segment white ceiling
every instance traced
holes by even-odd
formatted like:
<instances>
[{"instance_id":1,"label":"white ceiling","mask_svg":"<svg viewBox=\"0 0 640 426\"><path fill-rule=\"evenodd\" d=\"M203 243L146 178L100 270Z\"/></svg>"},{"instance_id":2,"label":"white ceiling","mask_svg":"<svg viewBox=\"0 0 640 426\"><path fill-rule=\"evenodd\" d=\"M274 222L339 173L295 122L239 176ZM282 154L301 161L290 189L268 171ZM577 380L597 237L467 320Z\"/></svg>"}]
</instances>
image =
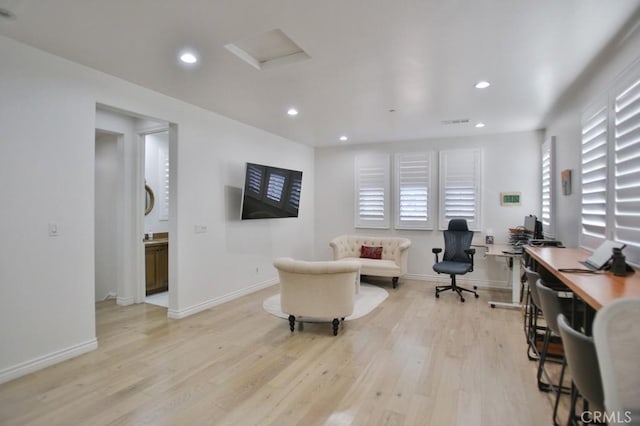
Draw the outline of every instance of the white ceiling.
<instances>
[{"instance_id":1,"label":"white ceiling","mask_svg":"<svg viewBox=\"0 0 640 426\"><path fill-rule=\"evenodd\" d=\"M311 146L337 145L341 134L349 135L349 143L360 143L533 130L544 126L543 119L557 99L624 26L639 18L640 0L270 0L0 0L0 6L15 12L16 20L0 19L1 34L99 70ZM248 39L278 28L309 55L310 59L257 70L230 52L224 45ZM177 54L188 46L202 57L198 65L189 67L178 64ZM485 78L493 85L483 91L473 88L474 83ZM469 119L469 124L443 125L442 120ZM296 106L301 113L293 119L285 114L289 106ZM483 130L473 127L478 120L487 123Z\"/></svg>"}]
</instances>

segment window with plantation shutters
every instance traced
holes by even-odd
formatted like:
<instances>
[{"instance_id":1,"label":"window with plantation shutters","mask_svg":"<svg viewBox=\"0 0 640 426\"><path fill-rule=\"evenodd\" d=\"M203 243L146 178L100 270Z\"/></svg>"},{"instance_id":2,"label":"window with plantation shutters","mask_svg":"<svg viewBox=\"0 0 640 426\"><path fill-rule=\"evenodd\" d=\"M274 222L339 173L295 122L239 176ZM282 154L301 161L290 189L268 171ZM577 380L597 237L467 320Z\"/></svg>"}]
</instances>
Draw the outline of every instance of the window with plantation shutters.
<instances>
[{"instance_id":1,"label":"window with plantation shutters","mask_svg":"<svg viewBox=\"0 0 640 426\"><path fill-rule=\"evenodd\" d=\"M440 152L439 166L440 174L439 183L440 187L439 206L439 229L446 229L450 220L456 218L466 219L470 230L481 230L481 200L480 196L481 180L481 151L474 149L465 150L449 150Z\"/></svg>"},{"instance_id":2,"label":"window with plantation shutters","mask_svg":"<svg viewBox=\"0 0 640 426\"><path fill-rule=\"evenodd\" d=\"M638 62L614 84L607 94L607 99L601 101L585 112L583 117L582 146L582 222L581 245L593 250L606 239L623 243L627 246L623 251L629 263L640 264L640 62Z\"/></svg>"},{"instance_id":3,"label":"window with plantation shutters","mask_svg":"<svg viewBox=\"0 0 640 426\"><path fill-rule=\"evenodd\" d=\"M263 181L265 173L265 167L254 164L247 163L246 182L246 186L245 190L246 194L258 199L262 199L263 185Z\"/></svg>"},{"instance_id":4,"label":"window with plantation shutters","mask_svg":"<svg viewBox=\"0 0 640 426\"><path fill-rule=\"evenodd\" d=\"M615 198L613 215L614 219L613 234L615 240L626 244L625 254L636 262L640 262L640 72L636 72L629 81L623 83L622 88L614 94L613 104L614 124L614 194Z\"/></svg>"},{"instance_id":5,"label":"window with plantation shutters","mask_svg":"<svg viewBox=\"0 0 640 426\"><path fill-rule=\"evenodd\" d=\"M606 207L607 203L608 157L607 131L608 117L606 105L598 105L584 115L582 126L581 157L581 177L582 193L581 208L582 242L585 247L594 249L606 238Z\"/></svg>"},{"instance_id":6,"label":"window with plantation shutters","mask_svg":"<svg viewBox=\"0 0 640 426\"><path fill-rule=\"evenodd\" d=\"M385 229L390 227L390 160L388 154L364 154L356 157L355 172L356 172L355 181L355 226L358 228L380 228Z\"/></svg>"},{"instance_id":7,"label":"window with plantation shutters","mask_svg":"<svg viewBox=\"0 0 640 426\"><path fill-rule=\"evenodd\" d=\"M285 186L287 175L285 172L271 171L268 174L268 178L266 192L266 197L269 201L275 205L280 206L282 202Z\"/></svg>"},{"instance_id":8,"label":"window with plantation shutters","mask_svg":"<svg viewBox=\"0 0 640 426\"><path fill-rule=\"evenodd\" d=\"M541 197L542 195L541 204L542 208L541 219L544 235L547 237L552 238L555 232L554 227L554 192L553 183L555 179L554 152L555 138L551 137L542 144L541 151Z\"/></svg>"},{"instance_id":9,"label":"window with plantation shutters","mask_svg":"<svg viewBox=\"0 0 640 426\"><path fill-rule=\"evenodd\" d=\"M291 182L290 195L288 201L288 206L290 210L296 211L299 209L302 180L301 178L293 177Z\"/></svg>"},{"instance_id":10,"label":"window with plantation shutters","mask_svg":"<svg viewBox=\"0 0 640 426\"><path fill-rule=\"evenodd\" d=\"M395 183L394 187L395 199L395 229L433 229L433 212L434 152L422 152L420 153L400 153L395 155Z\"/></svg>"}]
</instances>

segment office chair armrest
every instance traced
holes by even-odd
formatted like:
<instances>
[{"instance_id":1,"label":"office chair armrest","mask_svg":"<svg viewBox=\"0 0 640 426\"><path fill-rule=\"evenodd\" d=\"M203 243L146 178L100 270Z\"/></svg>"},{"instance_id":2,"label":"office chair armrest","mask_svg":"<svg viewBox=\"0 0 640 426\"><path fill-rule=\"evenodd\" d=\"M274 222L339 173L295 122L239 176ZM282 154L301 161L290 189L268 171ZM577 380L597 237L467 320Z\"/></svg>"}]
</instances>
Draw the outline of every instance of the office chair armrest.
<instances>
[{"instance_id":1,"label":"office chair armrest","mask_svg":"<svg viewBox=\"0 0 640 426\"><path fill-rule=\"evenodd\" d=\"M471 267L470 271L473 271L474 263L474 256L476 252L476 251L474 248L464 249L465 254L467 254L468 258L469 258L471 263Z\"/></svg>"},{"instance_id":2,"label":"office chair armrest","mask_svg":"<svg viewBox=\"0 0 640 426\"><path fill-rule=\"evenodd\" d=\"M435 263L439 263L438 254L442 252L442 248L432 248L432 253L436 254L435 255Z\"/></svg>"}]
</instances>

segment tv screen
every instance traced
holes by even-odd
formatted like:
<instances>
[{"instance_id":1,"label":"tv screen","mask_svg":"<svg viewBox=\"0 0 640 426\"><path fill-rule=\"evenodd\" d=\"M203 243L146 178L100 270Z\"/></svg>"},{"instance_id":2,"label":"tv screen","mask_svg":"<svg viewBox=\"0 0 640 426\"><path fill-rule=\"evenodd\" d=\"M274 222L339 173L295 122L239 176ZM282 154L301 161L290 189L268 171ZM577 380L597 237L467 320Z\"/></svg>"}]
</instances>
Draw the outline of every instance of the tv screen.
<instances>
[{"instance_id":1,"label":"tv screen","mask_svg":"<svg viewBox=\"0 0 640 426\"><path fill-rule=\"evenodd\" d=\"M245 173L241 212L241 220L292 217L298 217L302 179L302 171L291 170L251 163L247 163Z\"/></svg>"}]
</instances>

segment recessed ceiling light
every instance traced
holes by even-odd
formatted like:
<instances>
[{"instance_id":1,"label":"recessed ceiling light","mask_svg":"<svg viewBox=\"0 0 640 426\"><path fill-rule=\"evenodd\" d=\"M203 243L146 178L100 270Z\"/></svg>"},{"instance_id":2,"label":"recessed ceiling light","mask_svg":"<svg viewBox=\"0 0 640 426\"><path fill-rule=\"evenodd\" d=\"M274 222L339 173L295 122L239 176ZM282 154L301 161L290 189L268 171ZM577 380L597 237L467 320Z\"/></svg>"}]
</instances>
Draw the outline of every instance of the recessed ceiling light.
<instances>
[{"instance_id":1,"label":"recessed ceiling light","mask_svg":"<svg viewBox=\"0 0 640 426\"><path fill-rule=\"evenodd\" d=\"M345 141L349 140L347 139L349 138L345 135L343 135L339 137L339 140L344 142Z\"/></svg>"},{"instance_id":2,"label":"recessed ceiling light","mask_svg":"<svg viewBox=\"0 0 640 426\"><path fill-rule=\"evenodd\" d=\"M476 124L475 125L476 128L481 128L485 127L485 124L481 122L480 122Z\"/></svg>"},{"instance_id":3,"label":"recessed ceiling light","mask_svg":"<svg viewBox=\"0 0 640 426\"><path fill-rule=\"evenodd\" d=\"M492 84L487 81L480 81L475 84L475 88L482 89L487 88Z\"/></svg>"},{"instance_id":4,"label":"recessed ceiling light","mask_svg":"<svg viewBox=\"0 0 640 426\"><path fill-rule=\"evenodd\" d=\"M185 63L189 64L193 64L197 62L199 60L198 59L194 53L190 52L185 52L180 55L180 60Z\"/></svg>"},{"instance_id":5,"label":"recessed ceiling light","mask_svg":"<svg viewBox=\"0 0 640 426\"><path fill-rule=\"evenodd\" d=\"M292 107L288 109L287 114L290 116L297 116L298 114L298 110L295 108Z\"/></svg>"}]
</instances>

